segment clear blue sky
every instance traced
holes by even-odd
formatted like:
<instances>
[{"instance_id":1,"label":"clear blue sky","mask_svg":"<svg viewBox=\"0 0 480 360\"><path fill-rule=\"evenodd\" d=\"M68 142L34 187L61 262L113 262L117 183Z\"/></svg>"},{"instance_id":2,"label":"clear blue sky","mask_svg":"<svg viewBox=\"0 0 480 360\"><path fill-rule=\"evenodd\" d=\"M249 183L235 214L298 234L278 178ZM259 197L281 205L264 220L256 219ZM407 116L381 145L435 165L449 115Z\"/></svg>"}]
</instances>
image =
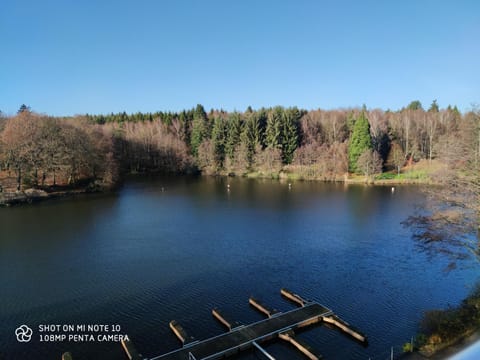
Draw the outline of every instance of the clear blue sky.
<instances>
[{"instance_id":1,"label":"clear blue sky","mask_svg":"<svg viewBox=\"0 0 480 360\"><path fill-rule=\"evenodd\" d=\"M454 103L462 110L470 109L471 103L480 103L480 0L317 1L211 0L42 0L0 0L0 111L12 115L23 102L36 111L56 115L189 109L200 102L206 109L217 108L244 110L248 105L255 107L279 105L326 109L366 105L370 108L397 109L418 98L426 108L436 98L441 108Z\"/></svg>"}]
</instances>

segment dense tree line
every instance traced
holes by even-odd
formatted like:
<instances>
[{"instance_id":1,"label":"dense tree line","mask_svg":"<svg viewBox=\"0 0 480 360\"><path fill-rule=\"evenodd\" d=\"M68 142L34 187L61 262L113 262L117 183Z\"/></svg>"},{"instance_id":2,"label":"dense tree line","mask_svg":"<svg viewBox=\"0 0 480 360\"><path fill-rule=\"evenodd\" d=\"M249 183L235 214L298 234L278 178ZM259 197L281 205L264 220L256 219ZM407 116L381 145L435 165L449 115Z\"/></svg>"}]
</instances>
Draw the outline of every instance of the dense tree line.
<instances>
[{"instance_id":1,"label":"dense tree line","mask_svg":"<svg viewBox=\"0 0 480 360\"><path fill-rule=\"evenodd\" d=\"M430 161L437 158L447 162L454 151L459 152L459 144L465 144L476 158L480 158L478 120L474 111L462 115L455 107L439 108L435 100L426 112L418 101L414 101L399 111L355 109L325 111L278 107L255 110L249 108L243 113L211 110L207 113L201 105L181 112L168 112L77 116L72 118L54 118L33 113L27 106L23 105L16 116L0 119L2 169L15 173L18 189L25 181L28 185L55 184L59 175L63 182L74 183L81 179L114 183L121 172L167 171L172 172L186 172L199 171L209 174L236 174L257 173L264 176L276 176L280 173L296 173L299 177L329 180L343 179L347 173L356 173L368 176L384 171L400 171L403 166L424 159Z\"/></svg>"},{"instance_id":2,"label":"dense tree line","mask_svg":"<svg viewBox=\"0 0 480 360\"><path fill-rule=\"evenodd\" d=\"M73 184L85 179L100 179L106 184L112 184L116 182L118 173L117 164L115 160L114 139L108 128L88 124L85 119L77 119L73 121L37 115L27 110L19 111L17 116L6 119L3 123L0 135L0 158L3 169L16 178L16 189L20 190L22 186L35 187L49 185L56 186L59 182Z\"/></svg>"}]
</instances>

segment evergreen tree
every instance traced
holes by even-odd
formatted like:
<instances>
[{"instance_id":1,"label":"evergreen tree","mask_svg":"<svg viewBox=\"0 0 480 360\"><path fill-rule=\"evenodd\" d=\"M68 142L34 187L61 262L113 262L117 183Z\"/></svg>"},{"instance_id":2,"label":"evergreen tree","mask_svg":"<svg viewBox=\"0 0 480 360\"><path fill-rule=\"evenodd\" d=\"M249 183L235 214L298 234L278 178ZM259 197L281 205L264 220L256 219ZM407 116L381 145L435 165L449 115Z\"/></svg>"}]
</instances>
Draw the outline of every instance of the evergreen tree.
<instances>
[{"instance_id":1,"label":"evergreen tree","mask_svg":"<svg viewBox=\"0 0 480 360\"><path fill-rule=\"evenodd\" d=\"M211 140L213 148L214 154L214 161L216 170L222 168L225 157L226 130L226 126L225 122L222 117L218 117L214 119L214 124L212 130L212 136Z\"/></svg>"},{"instance_id":2,"label":"evergreen tree","mask_svg":"<svg viewBox=\"0 0 480 360\"><path fill-rule=\"evenodd\" d=\"M190 128L191 122L186 112L187 111L183 111L179 114L178 118L182 131L181 135L181 139L188 145L190 145Z\"/></svg>"},{"instance_id":3,"label":"evergreen tree","mask_svg":"<svg viewBox=\"0 0 480 360\"><path fill-rule=\"evenodd\" d=\"M235 150L240 141L241 127L241 121L240 114L234 111L229 117L227 128L227 136L225 146L225 151L226 155L232 160L234 160Z\"/></svg>"},{"instance_id":4,"label":"evergreen tree","mask_svg":"<svg viewBox=\"0 0 480 360\"><path fill-rule=\"evenodd\" d=\"M198 156L198 148L202 142L208 135L208 126L206 113L202 105L198 104L194 112L194 117L192 122L191 137L191 151L194 156Z\"/></svg>"},{"instance_id":5,"label":"evergreen tree","mask_svg":"<svg viewBox=\"0 0 480 360\"><path fill-rule=\"evenodd\" d=\"M289 164L292 162L294 153L297 148L299 144L299 122L301 115L300 111L296 108L292 108L284 111L283 115L283 119L282 148L282 156L284 163Z\"/></svg>"},{"instance_id":6,"label":"evergreen tree","mask_svg":"<svg viewBox=\"0 0 480 360\"><path fill-rule=\"evenodd\" d=\"M432 104L430 106L429 110L427 111L432 112L438 113L439 111L439 107L437 103L437 100L433 100Z\"/></svg>"},{"instance_id":7,"label":"evergreen tree","mask_svg":"<svg viewBox=\"0 0 480 360\"><path fill-rule=\"evenodd\" d=\"M461 115L459 110L457 106L455 105L453 109L453 113L454 112L456 116L460 116Z\"/></svg>"},{"instance_id":8,"label":"evergreen tree","mask_svg":"<svg viewBox=\"0 0 480 360\"><path fill-rule=\"evenodd\" d=\"M357 163L359 158L365 151L373 148L372 143L370 132L370 125L363 111L355 122L352 135L350 141L348 152L349 160L349 167L350 171L357 173L361 170L358 168Z\"/></svg>"},{"instance_id":9,"label":"evergreen tree","mask_svg":"<svg viewBox=\"0 0 480 360\"><path fill-rule=\"evenodd\" d=\"M280 107L276 107L270 111L268 115L266 128L265 135L265 143L267 148L276 149L282 147L282 127L283 109Z\"/></svg>"},{"instance_id":10,"label":"evergreen tree","mask_svg":"<svg viewBox=\"0 0 480 360\"><path fill-rule=\"evenodd\" d=\"M194 111L194 119L198 119L199 118L207 120L207 115L204 108L201 104L197 104L197 105Z\"/></svg>"},{"instance_id":11,"label":"evergreen tree","mask_svg":"<svg viewBox=\"0 0 480 360\"><path fill-rule=\"evenodd\" d=\"M32 109L28 106L24 104L22 104L17 112L18 114L26 112L30 112L31 110Z\"/></svg>"},{"instance_id":12,"label":"evergreen tree","mask_svg":"<svg viewBox=\"0 0 480 360\"><path fill-rule=\"evenodd\" d=\"M240 137L240 143L245 145L244 152L246 167L249 168L252 166L254 159L255 155L255 151L257 147L261 148L261 139L259 127L259 116L254 113L250 113L245 122Z\"/></svg>"},{"instance_id":13,"label":"evergreen tree","mask_svg":"<svg viewBox=\"0 0 480 360\"><path fill-rule=\"evenodd\" d=\"M423 110L423 108L421 102L418 100L413 100L407 107L407 109L412 110Z\"/></svg>"},{"instance_id":14,"label":"evergreen tree","mask_svg":"<svg viewBox=\"0 0 480 360\"><path fill-rule=\"evenodd\" d=\"M265 137L268 115L267 117L267 112L263 109L261 109L261 110L255 113L254 112L254 117L253 119L255 123L254 130L255 128L255 140L256 144L260 145L260 147L266 147L266 135Z\"/></svg>"}]
</instances>

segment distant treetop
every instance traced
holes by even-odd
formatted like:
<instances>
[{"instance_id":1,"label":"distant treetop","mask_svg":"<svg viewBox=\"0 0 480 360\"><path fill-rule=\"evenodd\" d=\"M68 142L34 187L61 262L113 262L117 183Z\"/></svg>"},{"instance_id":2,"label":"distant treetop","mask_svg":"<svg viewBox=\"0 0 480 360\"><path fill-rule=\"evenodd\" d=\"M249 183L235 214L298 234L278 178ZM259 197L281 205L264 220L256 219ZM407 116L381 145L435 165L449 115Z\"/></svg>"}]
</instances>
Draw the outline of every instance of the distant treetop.
<instances>
[{"instance_id":1,"label":"distant treetop","mask_svg":"<svg viewBox=\"0 0 480 360\"><path fill-rule=\"evenodd\" d=\"M26 112L31 112L31 108L28 106L24 104L22 104L17 112L18 114Z\"/></svg>"},{"instance_id":2,"label":"distant treetop","mask_svg":"<svg viewBox=\"0 0 480 360\"><path fill-rule=\"evenodd\" d=\"M412 110L423 110L423 108L421 102L418 100L413 100L407 107L407 109Z\"/></svg>"},{"instance_id":3,"label":"distant treetop","mask_svg":"<svg viewBox=\"0 0 480 360\"><path fill-rule=\"evenodd\" d=\"M430 106L429 110L427 111L432 112L439 112L439 107L437 103L437 100L435 99Z\"/></svg>"}]
</instances>

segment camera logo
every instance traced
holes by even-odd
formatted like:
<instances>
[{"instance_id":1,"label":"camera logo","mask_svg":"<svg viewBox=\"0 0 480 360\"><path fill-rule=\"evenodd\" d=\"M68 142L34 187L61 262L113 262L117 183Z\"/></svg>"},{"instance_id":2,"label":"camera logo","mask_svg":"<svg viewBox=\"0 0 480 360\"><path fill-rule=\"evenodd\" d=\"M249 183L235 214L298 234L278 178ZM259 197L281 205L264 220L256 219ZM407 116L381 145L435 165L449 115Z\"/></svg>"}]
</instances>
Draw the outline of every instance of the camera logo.
<instances>
[{"instance_id":1,"label":"camera logo","mask_svg":"<svg viewBox=\"0 0 480 360\"><path fill-rule=\"evenodd\" d=\"M26 325L22 325L16 329L15 332L16 337L18 342L28 342L30 341L33 334L33 330L29 327Z\"/></svg>"}]
</instances>

